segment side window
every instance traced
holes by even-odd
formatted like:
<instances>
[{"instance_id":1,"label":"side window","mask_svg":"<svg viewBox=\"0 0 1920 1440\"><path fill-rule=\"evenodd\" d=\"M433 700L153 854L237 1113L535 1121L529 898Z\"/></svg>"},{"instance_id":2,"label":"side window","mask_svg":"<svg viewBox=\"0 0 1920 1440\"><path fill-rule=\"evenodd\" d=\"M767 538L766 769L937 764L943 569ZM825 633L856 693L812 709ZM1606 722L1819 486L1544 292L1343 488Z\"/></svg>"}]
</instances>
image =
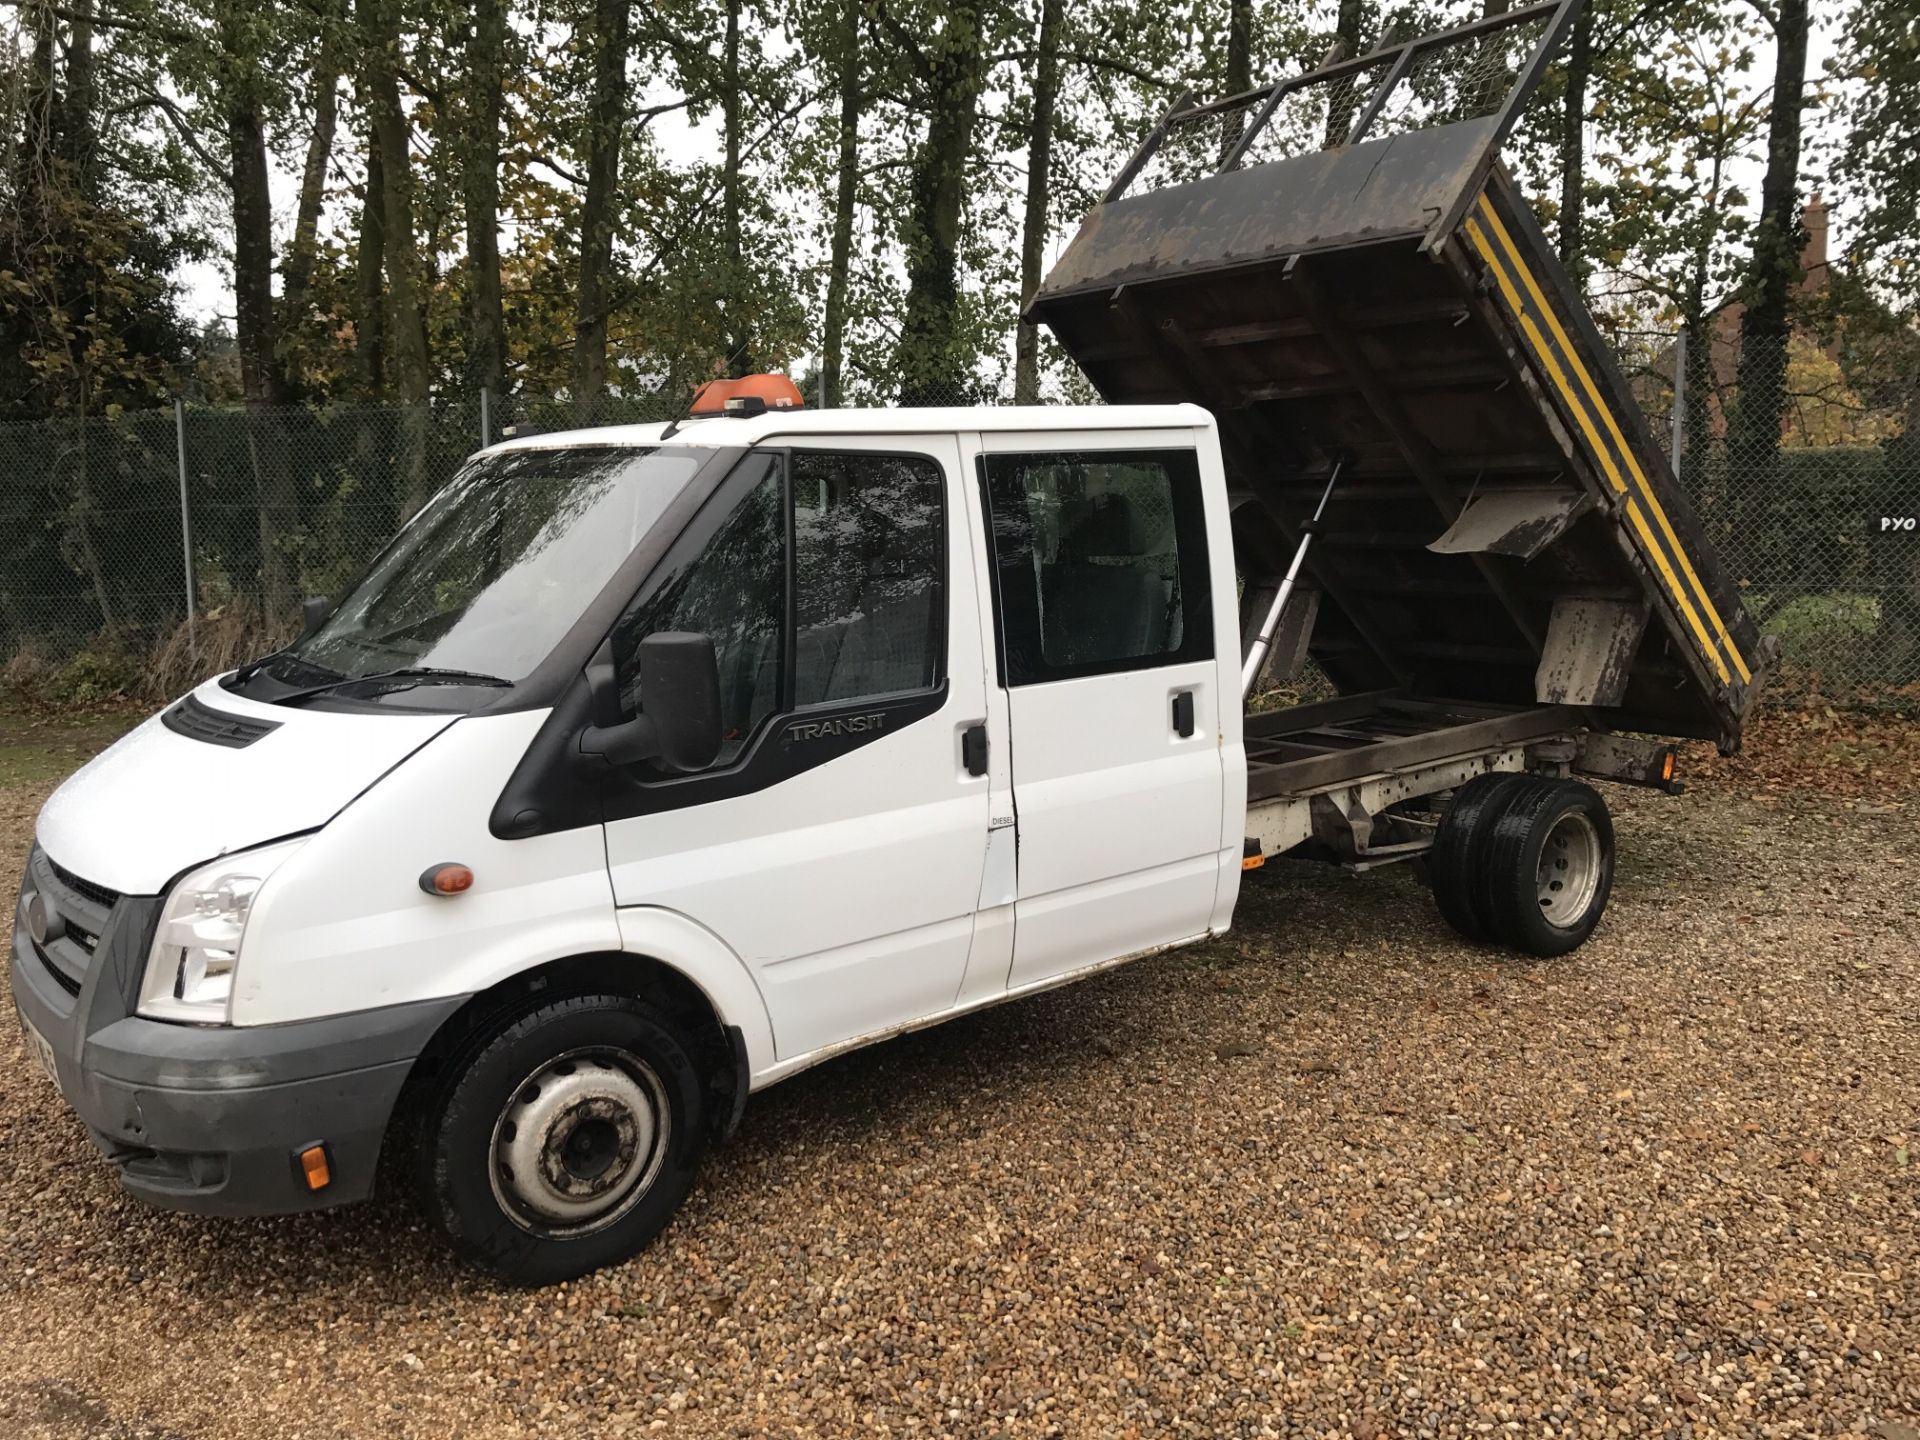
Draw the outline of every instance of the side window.
<instances>
[{"instance_id":1,"label":"side window","mask_svg":"<svg viewBox=\"0 0 1920 1440\"><path fill-rule=\"evenodd\" d=\"M1212 658L1213 642L1203 502L1194 452L1175 450L987 455L981 461L989 510L1004 679L1016 685Z\"/></svg>"},{"instance_id":2,"label":"side window","mask_svg":"<svg viewBox=\"0 0 1920 1440\"><path fill-rule=\"evenodd\" d=\"M942 676L944 588L943 476L931 459L894 455L797 451L791 456L794 517L795 628L793 705L803 706L932 688Z\"/></svg>"},{"instance_id":3,"label":"side window","mask_svg":"<svg viewBox=\"0 0 1920 1440\"><path fill-rule=\"evenodd\" d=\"M615 626L613 645L625 713L634 714L644 702L638 691L635 649L645 636L662 631L687 631L708 634L714 642L719 669L723 740L716 766L734 760L760 723L779 708L780 655L785 613L785 523L781 466L777 456L755 457L745 462L764 472L689 562L666 573Z\"/></svg>"},{"instance_id":4,"label":"side window","mask_svg":"<svg viewBox=\"0 0 1920 1440\"><path fill-rule=\"evenodd\" d=\"M720 676L724 741L715 767L731 764L767 718L792 709L929 689L938 684L944 668L944 478L930 457L800 451L748 457L757 474L727 488L740 497L694 553L656 578L614 629L613 646L627 714L645 704L637 689L635 650L645 636L667 629L705 633L714 640Z\"/></svg>"}]
</instances>

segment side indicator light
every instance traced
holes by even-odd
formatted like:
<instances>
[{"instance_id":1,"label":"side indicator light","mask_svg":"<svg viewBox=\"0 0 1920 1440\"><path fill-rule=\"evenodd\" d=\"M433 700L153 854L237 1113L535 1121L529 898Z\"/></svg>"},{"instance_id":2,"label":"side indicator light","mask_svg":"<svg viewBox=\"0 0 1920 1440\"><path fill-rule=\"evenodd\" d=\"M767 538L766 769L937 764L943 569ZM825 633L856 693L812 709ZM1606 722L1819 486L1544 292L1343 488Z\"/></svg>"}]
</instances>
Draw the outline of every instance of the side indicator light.
<instances>
[{"instance_id":1,"label":"side indicator light","mask_svg":"<svg viewBox=\"0 0 1920 1440\"><path fill-rule=\"evenodd\" d=\"M1243 871L1249 871L1263 867L1265 862L1265 856L1255 855L1243 857L1242 865Z\"/></svg>"},{"instance_id":2,"label":"side indicator light","mask_svg":"<svg viewBox=\"0 0 1920 1440\"><path fill-rule=\"evenodd\" d=\"M331 1181L329 1156L325 1142L316 1142L300 1149L296 1154L297 1168L309 1192L317 1192L327 1187Z\"/></svg>"},{"instance_id":3,"label":"side indicator light","mask_svg":"<svg viewBox=\"0 0 1920 1440\"><path fill-rule=\"evenodd\" d=\"M463 893L472 887L475 877L470 868L462 864L449 862L430 867L419 876L419 887L427 894L442 898L456 896Z\"/></svg>"},{"instance_id":4,"label":"side indicator light","mask_svg":"<svg viewBox=\"0 0 1920 1440\"><path fill-rule=\"evenodd\" d=\"M1675 777L1677 766L1677 756L1674 750L1670 749L1665 752L1662 761L1660 779L1664 782L1671 782Z\"/></svg>"}]
</instances>

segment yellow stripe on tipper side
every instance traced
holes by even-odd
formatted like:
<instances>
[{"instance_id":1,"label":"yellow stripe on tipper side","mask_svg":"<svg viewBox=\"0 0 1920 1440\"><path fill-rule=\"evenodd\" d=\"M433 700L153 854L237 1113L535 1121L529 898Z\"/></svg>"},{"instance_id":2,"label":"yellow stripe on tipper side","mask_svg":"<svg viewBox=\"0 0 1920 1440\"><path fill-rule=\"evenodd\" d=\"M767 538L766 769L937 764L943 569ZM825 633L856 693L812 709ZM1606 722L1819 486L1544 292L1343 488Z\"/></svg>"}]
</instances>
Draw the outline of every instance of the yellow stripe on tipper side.
<instances>
[{"instance_id":1,"label":"yellow stripe on tipper side","mask_svg":"<svg viewBox=\"0 0 1920 1440\"><path fill-rule=\"evenodd\" d=\"M1537 327L1486 234L1475 220L1470 217L1463 227L1474 246L1481 253L1531 347L1589 443L1605 475L1616 492L1626 497L1623 509L1646 554L1665 580L1668 590L1722 683L1730 683L1732 677L1713 639L1681 583L1669 567L1651 528L1588 412L1563 371L1551 345Z\"/></svg>"},{"instance_id":2,"label":"yellow stripe on tipper side","mask_svg":"<svg viewBox=\"0 0 1920 1440\"><path fill-rule=\"evenodd\" d=\"M1752 676L1728 630L1692 565L1632 448L1627 442L1613 412L1602 397L1598 386L1574 347L1487 194L1481 194L1478 206L1555 338L1596 414L1604 423L1645 504L1725 652L1745 683Z\"/></svg>"}]
</instances>

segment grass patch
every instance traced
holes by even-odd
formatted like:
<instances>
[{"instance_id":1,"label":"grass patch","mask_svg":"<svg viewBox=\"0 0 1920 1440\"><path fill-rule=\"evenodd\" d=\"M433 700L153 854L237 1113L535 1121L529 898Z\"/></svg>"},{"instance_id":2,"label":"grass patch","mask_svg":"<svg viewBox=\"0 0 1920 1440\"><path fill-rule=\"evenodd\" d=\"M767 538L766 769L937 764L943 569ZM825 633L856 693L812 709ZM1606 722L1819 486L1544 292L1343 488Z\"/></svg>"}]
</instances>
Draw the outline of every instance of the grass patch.
<instances>
[{"instance_id":1,"label":"grass patch","mask_svg":"<svg viewBox=\"0 0 1920 1440\"><path fill-rule=\"evenodd\" d=\"M36 708L0 708L0 786L47 786L60 780L136 725L147 713L144 708L116 707L68 715Z\"/></svg>"}]
</instances>

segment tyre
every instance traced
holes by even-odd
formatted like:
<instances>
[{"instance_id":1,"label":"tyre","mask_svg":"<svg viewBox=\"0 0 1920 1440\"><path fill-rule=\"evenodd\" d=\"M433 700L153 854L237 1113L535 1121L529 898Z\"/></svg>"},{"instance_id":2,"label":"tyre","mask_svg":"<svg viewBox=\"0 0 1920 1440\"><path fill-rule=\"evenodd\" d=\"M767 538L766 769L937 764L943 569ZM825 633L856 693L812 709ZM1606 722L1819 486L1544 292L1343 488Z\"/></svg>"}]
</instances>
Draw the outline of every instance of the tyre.
<instances>
[{"instance_id":1,"label":"tyre","mask_svg":"<svg viewBox=\"0 0 1920 1440\"><path fill-rule=\"evenodd\" d=\"M1477 894L1478 867L1475 863L1494 820L1512 798L1514 787L1526 782L1526 776L1497 772L1476 776L1460 787L1439 824L1433 846L1427 855L1429 883L1437 906L1450 926L1467 940L1484 943L1491 936L1484 898Z\"/></svg>"},{"instance_id":2,"label":"tyre","mask_svg":"<svg viewBox=\"0 0 1920 1440\"><path fill-rule=\"evenodd\" d=\"M538 1286L570 1279L634 1255L667 1225L691 1187L706 1135L704 1087L688 1046L665 1015L632 996L597 994L556 999L520 1014L469 1045L427 1103L417 1143L417 1185L427 1217L467 1262L508 1284Z\"/></svg>"},{"instance_id":3,"label":"tyre","mask_svg":"<svg viewBox=\"0 0 1920 1440\"><path fill-rule=\"evenodd\" d=\"M1556 779L1539 783L1516 795L1502 810L1487 837L1484 858L1491 934L1500 942L1522 952L1543 957L1567 954L1585 941L1597 925L1609 897L1614 870L1615 842L1610 817L1600 795L1584 783Z\"/></svg>"}]
</instances>

